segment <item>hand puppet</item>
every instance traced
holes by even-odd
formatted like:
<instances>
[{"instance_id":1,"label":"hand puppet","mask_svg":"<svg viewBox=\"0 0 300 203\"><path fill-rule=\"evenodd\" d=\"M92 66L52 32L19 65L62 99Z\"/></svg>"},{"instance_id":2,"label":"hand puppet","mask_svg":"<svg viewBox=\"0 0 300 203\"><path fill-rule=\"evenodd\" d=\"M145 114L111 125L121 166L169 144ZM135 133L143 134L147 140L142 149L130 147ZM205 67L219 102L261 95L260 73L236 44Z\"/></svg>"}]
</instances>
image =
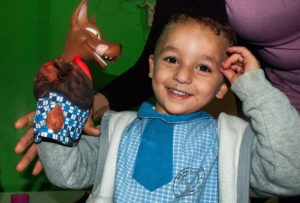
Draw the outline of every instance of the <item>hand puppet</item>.
<instances>
[{"instance_id":1,"label":"hand puppet","mask_svg":"<svg viewBox=\"0 0 300 203\"><path fill-rule=\"evenodd\" d=\"M64 51L61 57L54 59L54 61L44 64L39 70L34 79L34 95L37 100L37 105L34 120L34 134L36 142L47 141L55 142L69 146L76 146L79 140L81 132L86 120L93 101L93 84L91 75L88 66L84 63L91 60L95 61L103 68L107 67L107 62L112 62L118 59L121 53L121 48L120 44L105 41L100 31L95 24L95 14L90 21L88 18L87 0L83 0L72 15L71 22L71 26L66 38Z\"/></svg>"}]
</instances>

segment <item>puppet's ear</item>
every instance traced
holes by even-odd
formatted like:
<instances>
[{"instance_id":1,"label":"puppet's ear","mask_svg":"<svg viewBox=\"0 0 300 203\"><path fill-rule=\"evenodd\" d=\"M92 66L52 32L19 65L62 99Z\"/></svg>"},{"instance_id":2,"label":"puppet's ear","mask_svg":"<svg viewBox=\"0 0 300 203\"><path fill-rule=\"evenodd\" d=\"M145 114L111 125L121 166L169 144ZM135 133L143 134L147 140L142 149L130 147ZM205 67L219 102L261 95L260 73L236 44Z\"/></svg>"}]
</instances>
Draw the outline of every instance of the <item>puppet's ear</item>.
<instances>
[{"instance_id":1,"label":"puppet's ear","mask_svg":"<svg viewBox=\"0 0 300 203\"><path fill-rule=\"evenodd\" d=\"M148 76L151 78L153 78L154 70L154 55L153 54L149 56L149 72Z\"/></svg>"},{"instance_id":2,"label":"puppet's ear","mask_svg":"<svg viewBox=\"0 0 300 203\"><path fill-rule=\"evenodd\" d=\"M94 12L91 18L90 23L94 24L95 26L95 14Z\"/></svg>"},{"instance_id":3,"label":"puppet's ear","mask_svg":"<svg viewBox=\"0 0 300 203\"><path fill-rule=\"evenodd\" d=\"M82 0L81 2L74 12L71 19L71 25L72 29L75 29L81 26L83 26L88 23L88 15L87 8L88 0Z\"/></svg>"},{"instance_id":4,"label":"puppet's ear","mask_svg":"<svg viewBox=\"0 0 300 203\"><path fill-rule=\"evenodd\" d=\"M222 85L220 87L216 95L216 98L220 99L224 98L224 97L228 91L229 89L229 88L228 84L224 81Z\"/></svg>"}]
</instances>

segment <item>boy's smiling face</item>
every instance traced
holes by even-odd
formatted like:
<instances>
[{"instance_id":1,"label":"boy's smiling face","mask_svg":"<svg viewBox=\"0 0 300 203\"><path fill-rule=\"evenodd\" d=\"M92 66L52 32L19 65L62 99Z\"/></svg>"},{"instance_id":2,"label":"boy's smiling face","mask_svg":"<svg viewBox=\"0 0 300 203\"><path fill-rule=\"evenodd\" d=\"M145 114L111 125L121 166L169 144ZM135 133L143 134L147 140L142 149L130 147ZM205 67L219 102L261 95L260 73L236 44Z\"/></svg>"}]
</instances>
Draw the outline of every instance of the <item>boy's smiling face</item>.
<instances>
[{"instance_id":1,"label":"boy's smiling face","mask_svg":"<svg viewBox=\"0 0 300 203\"><path fill-rule=\"evenodd\" d=\"M175 115L180 114L189 114L200 110L206 105L215 97L222 98L228 90L222 74L219 70L221 64L226 58L226 51L230 44L223 34L217 35L207 26L194 21L189 21L184 23L178 23L170 25L165 32L158 44L154 55L149 56L150 70L149 75L152 79L152 85L157 100L156 105L156 111Z\"/></svg>"}]
</instances>

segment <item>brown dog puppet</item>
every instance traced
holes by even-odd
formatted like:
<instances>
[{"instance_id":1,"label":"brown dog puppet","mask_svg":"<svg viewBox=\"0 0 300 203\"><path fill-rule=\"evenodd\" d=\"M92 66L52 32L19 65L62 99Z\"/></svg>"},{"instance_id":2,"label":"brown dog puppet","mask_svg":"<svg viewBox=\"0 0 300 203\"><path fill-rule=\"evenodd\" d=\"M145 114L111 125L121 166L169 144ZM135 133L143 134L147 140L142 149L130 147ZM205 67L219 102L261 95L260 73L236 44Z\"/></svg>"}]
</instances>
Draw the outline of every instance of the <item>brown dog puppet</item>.
<instances>
[{"instance_id":1,"label":"brown dog puppet","mask_svg":"<svg viewBox=\"0 0 300 203\"><path fill-rule=\"evenodd\" d=\"M93 84L91 75L88 66L84 63L91 60L95 61L103 68L107 67L107 62L112 62L118 59L121 53L121 48L120 44L112 43L105 41L100 31L95 24L95 14L89 21L87 9L87 0L83 0L73 14L71 20L71 26L66 38L65 47L64 51L61 57L56 59L52 62L48 62L41 67L34 79L34 95L38 102L35 113L34 124L34 133L36 142L45 141L50 141L57 142L64 145L71 146L75 146L79 140L81 132L86 120L93 101Z\"/></svg>"}]
</instances>

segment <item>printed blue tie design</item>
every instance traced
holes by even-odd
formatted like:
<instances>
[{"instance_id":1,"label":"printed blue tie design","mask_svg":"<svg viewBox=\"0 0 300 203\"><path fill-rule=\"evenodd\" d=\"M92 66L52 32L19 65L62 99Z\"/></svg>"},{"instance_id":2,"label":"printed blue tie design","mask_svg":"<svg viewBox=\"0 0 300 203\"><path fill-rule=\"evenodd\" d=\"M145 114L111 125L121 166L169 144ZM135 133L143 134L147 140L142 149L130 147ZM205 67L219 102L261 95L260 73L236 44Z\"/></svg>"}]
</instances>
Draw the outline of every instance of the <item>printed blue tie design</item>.
<instances>
[{"instance_id":1,"label":"printed blue tie design","mask_svg":"<svg viewBox=\"0 0 300 203\"><path fill-rule=\"evenodd\" d=\"M133 179L134 179L150 191L153 191L158 188L166 184L172 180L172 176L173 134L173 125L169 124L158 118L149 120L142 135L135 166L133 174Z\"/></svg>"},{"instance_id":2,"label":"printed blue tie design","mask_svg":"<svg viewBox=\"0 0 300 203\"><path fill-rule=\"evenodd\" d=\"M148 119L148 121L141 137L140 145L138 151L132 178L136 180L140 184L150 191L154 191L156 189L168 183L172 180L173 156L173 132L174 124L183 123L206 116L207 114L201 111L190 114L182 115L176 115L164 114L156 112L154 108L155 107L145 101L140 108L138 112L138 118Z\"/></svg>"}]
</instances>

